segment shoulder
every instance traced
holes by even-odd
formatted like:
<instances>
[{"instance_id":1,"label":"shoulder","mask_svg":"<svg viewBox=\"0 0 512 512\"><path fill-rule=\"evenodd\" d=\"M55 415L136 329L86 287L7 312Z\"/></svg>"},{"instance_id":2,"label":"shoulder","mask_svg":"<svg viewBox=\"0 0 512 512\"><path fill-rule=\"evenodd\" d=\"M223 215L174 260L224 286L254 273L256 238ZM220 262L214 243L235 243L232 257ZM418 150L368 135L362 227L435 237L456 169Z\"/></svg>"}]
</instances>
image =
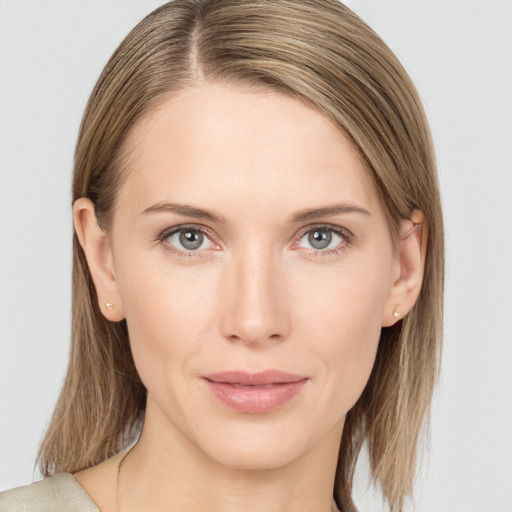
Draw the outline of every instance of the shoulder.
<instances>
[{"instance_id":1,"label":"shoulder","mask_svg":"<svg viewBox=\"0 0 512 512\"><path fill-rule=\"evenodd\" d=\"M56 475L28 485L0 493L0 512L99 512L98 508L71 473L61 473Z\"/></svg>"}]
</instances>

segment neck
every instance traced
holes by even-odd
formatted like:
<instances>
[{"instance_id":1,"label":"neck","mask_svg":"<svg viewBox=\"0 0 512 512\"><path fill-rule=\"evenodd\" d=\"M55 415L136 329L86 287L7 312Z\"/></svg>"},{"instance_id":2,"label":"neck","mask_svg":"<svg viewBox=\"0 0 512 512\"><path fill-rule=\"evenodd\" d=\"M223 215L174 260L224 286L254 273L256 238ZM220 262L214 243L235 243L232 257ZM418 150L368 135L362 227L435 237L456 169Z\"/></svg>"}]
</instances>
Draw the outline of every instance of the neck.
<instances>
[{"instance_id":1,"label":"neck","mask_svg":"<svg viewBox=\"0 0 512 512\"><path fill-rule=\"evenodd\" d=\"M124 460L119 472L118 493L119 511L127 512L147 510L191 512L201 510L214 510L218 512L231 512L243 510L247 512L281 512L286 509L300 512L330 512L337 509L332 498L339 443L342 427L338 425L314 447L297 459L281 466L267 469L235 468L221 464L202 453L178 430L164 433L162 427L148 412L141 438Z\"/></svg>"}]
</instances>

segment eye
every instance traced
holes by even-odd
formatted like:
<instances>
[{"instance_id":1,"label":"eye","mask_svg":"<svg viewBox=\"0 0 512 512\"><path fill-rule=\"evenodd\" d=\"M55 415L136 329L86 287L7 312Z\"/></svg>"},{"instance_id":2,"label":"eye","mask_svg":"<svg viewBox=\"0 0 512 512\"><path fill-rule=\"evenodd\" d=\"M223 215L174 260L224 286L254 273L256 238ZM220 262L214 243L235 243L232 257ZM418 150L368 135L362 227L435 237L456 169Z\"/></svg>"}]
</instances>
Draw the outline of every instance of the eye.
<instances>
[{"instance_id":1,"label":"eye","mask_svg":"<svg viewBox=\"0 0 512 512\"><path fill-rule=\"evenodd\" d=\"M200 251L217 247L210 239L204 230L194 227L179 227L168 230L160 235L159 240L167 245L167 248L173 252L183 253L200 252Z\"/></svg>"},{"instance_id":2,"label":"eye","mask_svg":"<svg viewBox=\"0 0 512 512\"><path fill-rule=\"evenodd\" d=\"M350 234L346 232L341 228L336 228L328 226L317 226L312 229L307 230L296 243L294 247L303 247L307 249L312 249L312 252L316 253L320 253L320 252L328 254L344 249L350 242Z\"/></svg>"}]
</instances>

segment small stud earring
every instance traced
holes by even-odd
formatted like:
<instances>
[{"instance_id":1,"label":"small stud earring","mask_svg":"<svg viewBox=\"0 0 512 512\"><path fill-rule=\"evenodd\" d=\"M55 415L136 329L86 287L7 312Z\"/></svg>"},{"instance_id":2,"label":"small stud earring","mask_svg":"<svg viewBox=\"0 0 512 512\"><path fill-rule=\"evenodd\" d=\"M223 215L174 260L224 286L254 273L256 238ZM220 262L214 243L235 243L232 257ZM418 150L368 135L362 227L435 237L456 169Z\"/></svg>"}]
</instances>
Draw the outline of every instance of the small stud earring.
<instances>
[{"instance_id":1,"label":"small stud earring","mask_svg":"<svg viewBox=\"0 0 512 512\"><path fill-rule=\"evenodd\" d=\"M112 310L113 308L113 304L109 302L105 302L107 303L105 305L107 309Z\"/></svg>"},{"instance_id":2,"label":"small stud earring","mask_svg":"<svg viewBox=\"0 0 512 512\"><path fill-rule=\"evenodd\" d=\"M399 310L395 310L393 313L393 317L395 318L399 318L400 314L398 311Z\"/></svg>"},{"instance_id":3,"label":"small stud earring","mask_svg":"<svg viewBox=\"0 0 512 512\"><path fill-rule=\"evenodd\" d=\"M416 223L413 223L413 225L411 229L403 236L402 237L401 239L404 240L410 236L412 232L416 229L419 229L420 225Z\"/></svg>"}]
</instances>

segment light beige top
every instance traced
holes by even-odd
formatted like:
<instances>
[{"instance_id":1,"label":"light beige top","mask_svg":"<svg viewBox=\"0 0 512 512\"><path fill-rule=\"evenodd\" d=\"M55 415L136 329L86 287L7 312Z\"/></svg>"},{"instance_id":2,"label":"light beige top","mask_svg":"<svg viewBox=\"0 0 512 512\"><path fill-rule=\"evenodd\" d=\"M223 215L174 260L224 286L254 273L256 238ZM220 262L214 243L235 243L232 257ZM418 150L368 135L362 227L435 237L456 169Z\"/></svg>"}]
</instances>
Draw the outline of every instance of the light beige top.
<instances>
[{"instance_id":1,"label":"light beige top","mask_svg":"<svg viewBox=\"0 0 512 512\"><path fill-rule=\"evenodd\" d=\"M0 493L0 512L100 512L99 509L71 473L61 473L56 475L28 485Z\"/></svg>"}]
</instances>

